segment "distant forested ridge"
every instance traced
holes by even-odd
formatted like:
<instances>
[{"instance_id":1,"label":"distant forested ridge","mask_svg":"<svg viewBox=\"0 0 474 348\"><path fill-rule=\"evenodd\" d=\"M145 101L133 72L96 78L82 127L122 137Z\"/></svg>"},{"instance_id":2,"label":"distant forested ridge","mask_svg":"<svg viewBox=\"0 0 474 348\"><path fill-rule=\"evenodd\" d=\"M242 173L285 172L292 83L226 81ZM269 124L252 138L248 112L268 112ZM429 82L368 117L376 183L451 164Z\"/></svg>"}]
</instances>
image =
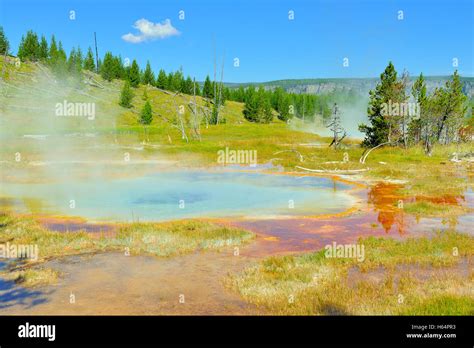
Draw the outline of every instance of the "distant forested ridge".
<instances>
[{"instance_id":1,"label":"distant forested ridge","mask_svg":"<svg viewBox=\"0 0 474 348\"><path fill-rule=\"evenodd\" d=\"M290 93L305 93L309 94L322 95L330 93L340 93L353 94L366 97L370 89L374 89L378 81L378 78L316 78L314 79L290 79L253 83L226 83L225 85L230 88L246 87L250 85L259 86L263 86L268 89L273 89L280 86ZM425 76L427 91L431 92L436 88L444 86L446 82L450 79L450 76ZM463 87L463 93L470 98L474 98L474 77L459 77ZM408 86L411 87L415 81L417 77L409 77Z\"/></svg>"}]
</instances>

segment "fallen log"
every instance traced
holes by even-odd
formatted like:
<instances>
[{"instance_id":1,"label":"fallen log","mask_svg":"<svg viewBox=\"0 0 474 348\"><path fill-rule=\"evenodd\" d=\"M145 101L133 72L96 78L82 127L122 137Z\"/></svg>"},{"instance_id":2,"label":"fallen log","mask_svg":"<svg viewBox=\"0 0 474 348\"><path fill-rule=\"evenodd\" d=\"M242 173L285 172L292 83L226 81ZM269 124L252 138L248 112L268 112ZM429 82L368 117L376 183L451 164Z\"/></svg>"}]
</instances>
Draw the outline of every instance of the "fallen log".
<instances>
[{"instance_id":1,"label":"fallen log","mask_svg":"<svg viewBox=\"0 0 474 348\"><path fill-rule=\"evenodd\" d=\"M311 169L299 166L295 166L295 168L311 172L329 174L346 174L348 175L355 174L363 172L370 170L370 168L358 169L338 170L340 169L329 170Z\"/></svg>"},{"instance_id":2,"label":"fallen log","mask_svg":"<svg viewBox=\"0 0 474 348\"><path fill-rule=\"evenodd\" d=\"M292 152L296 153L299 158L299 161L302 162L304 161L304 159L302 155L299 151L293 149L289 150L286 150L278 151L272 154L275 155L280 154L286 152Z\"/></svg>"}]
</instances>

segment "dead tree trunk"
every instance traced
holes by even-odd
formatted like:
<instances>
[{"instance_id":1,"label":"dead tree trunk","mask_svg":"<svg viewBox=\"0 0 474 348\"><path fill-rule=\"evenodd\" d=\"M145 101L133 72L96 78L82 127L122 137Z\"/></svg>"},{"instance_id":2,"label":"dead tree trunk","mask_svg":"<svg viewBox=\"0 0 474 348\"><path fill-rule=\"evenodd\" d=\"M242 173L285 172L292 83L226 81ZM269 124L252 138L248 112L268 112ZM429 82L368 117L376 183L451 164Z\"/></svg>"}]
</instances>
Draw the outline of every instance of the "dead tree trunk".
<instances>
[{"instance_id":1,"label":"dead tree trunk","mask_svg":"<svg viewBox=\"0 0 474 348\"><path fill-rule=\"evenodd\" d=\"M216 107L216 124L219 124L220 106L221 108L222 100L222 93L223 85L224 67L225 55L224 55L222 63L221 72L221 78L219 88L219 92L218 103Z\"/></svg>"},{"instance_id":2,"label":"dead tree trunk","mask_svg":"<svg viewBox=\"0 0 474 348\"><path fill-rule=\"evenodd\" d=\"M182 139L186 140L186 142L189 142L189 140L186 134L184 123L182 118L181 115L178 104L176 103L175 98L178 94L180 92L176 92L173 96L172 99L175 106L177 112L178 124L179 125L173 125L181 131Z\"/></svg>"},{"instance_id":3,"label":"dead tree trunk","mask_svg":"<svg viewBox=\"0 0 474 348\"><path fill-rule=\"evenodd\" d=\"M194 115L193 120L193 126L195 135L201 142L200 125L200 121L198 117L197 105L196 94L196 87L195 78L193 81L193 94L194 102L193 113Z\"/></svg>"},{"instance_id":4,"label":"dead tree trunk","mask_svg":"<svg viewBox=\"0 0 474 348\"><path fill-rule=\"evenodd\" d=\"M95 49L96 57L96 72L98 75L99 71L99 67L98 50L96 35L96 32L94 32Z\"/></svg>"}]
</instances>

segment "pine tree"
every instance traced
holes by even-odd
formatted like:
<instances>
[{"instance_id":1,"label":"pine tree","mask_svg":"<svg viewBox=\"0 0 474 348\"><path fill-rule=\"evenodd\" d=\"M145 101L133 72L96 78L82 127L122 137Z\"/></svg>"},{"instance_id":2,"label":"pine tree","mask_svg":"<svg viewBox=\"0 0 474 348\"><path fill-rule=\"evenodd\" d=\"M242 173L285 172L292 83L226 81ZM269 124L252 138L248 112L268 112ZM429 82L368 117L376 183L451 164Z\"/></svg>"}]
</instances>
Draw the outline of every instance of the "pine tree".
<instances>
[{"instance_id":1,"label":"pine tree","mask_svg":"<svg viewBox=\"0 0 474 348\"><path fill-rule=\"evenodd\" d=\"M147 61L146 69L145 70L143 76L143 82L146 86L147 84L151 85L154 85L155 83L154 73L153 72L150 65L149 61Z\"/></svg>"},{"instance_id":2,"label":"pine tree","mask_svg":"<svg viewBox=\"0 0 474 348\"><path fill-rule=\"evenodd\" d=\"M111 52L106 52L103 62L100 67L100 73L102 77L103 78L108 81L112 81L114 79L115 75L115 65L113 56L112 56Z\"/></svg>"},{"instance_id":3,"label":"pine tree","mask_svg":"<svg viewBox=\"0 0 474 348\"><path fill-rule=\"evenodd\" d=\"M6 37L2 26L0 26L0 55L3 55L8 54L9 50L9 43L7 38Z\"/></svg>"},{"instance_id":4,"label":"pine tree","mask_svg":"<svg viewBox=\"0 0 474 348\"><path fill-rule=\"evenodd\" d=\"M181 93L185 93L186 94L187 89L186 80L183 75L182 78L180 80L180 85L179 90Z\"/></svg>"},{"instance_id":5,"label":"pine tree","mask_svg":"<svg viewBox=\"0 0 474 348\"><path fill-rule=\"evenodd\" d=\"M251 86L247 88L246 93L245 103L243 112L245 119L246 119L251 122L257 122L258 120L258 99L255 90L254 86Z\"/></svg>"},{"instance_id":6,"label":"pine tree","mask_svg":"<svg viewBox=\"0 0 474 348\"><path fill-rule=\"evenodd\" d=\"M53 65L55 64L58 58L58 50L56 42L54 35L52 35L51 42L48 55L50 64Z\"/></svg>"},{"instance_id":7,"label":"pine tree","mask_svg":"<svg viewBox=\"0 0 474 348\"><path fill-rule=\"evenodd\" d=\"M192 88L195 88L195 92L196 96L200 96L201 94L201 92L200 87L198 83L193 81L193 84L196 85Z\"/></svg>"},{"instance_id":8,"label":"pine tree","mask_svg":"<svg viewBox=\"0 0 474 348\"><path fill-rule=\"evenodd\" d=\"M165 90L168 89L167 78L166 72L162 69L160 69L157 80L156 81L156 87L160 88Z\"/></svg>"},{"instance_id":9,"label":"pine tree","mask_svg":"<svg viewBox=\"0 0 474 348\"><path fill-rule=\"evenodd\" d=\"M185 82L184 91L182 91L186 94L191 95L193 94L194 87L194 85L193 81L189 75L188 76Z\"/></svg>"},{"instance_id":10,"label":"pine tree","mask_svg":"<svg viewBox=\"0 0 474 348\"><path fill-rule=\"evenodd\" d=\"M263 87L260 87L255 93L255 88L251 85L246 92L247 95L243 113L245 118L252 122L267 123L272 122L273 116L270 99Z\"/></svg>"},{"instance_id":11,"label":"pine tree","mask_svg":"<svg viewBox=\"0 0 474 348\"><path fill-rule=\"evenodd\" d=\"M260 87L257 93L258 97L258 101L260 109L259 110L259 122L264 123L268 123L272 121L273 117L273 115L270 100L268 95L263 87Z\"/></svg>"},{"instance_id":12,"label":"pine tree","mask_svg":"<svg viewBox=\"0 0 474 348\"><path fill-rule=\"evenodd\" d=\"M245 94L243 100L244 103L248 102L254 95L256 92L255 87L252 85L246 89L245 90Z\"/></svg>"},{"instance_id":13,"label":"pine tree","mask_svg":"<svg viewBox=\"0 0 474 348\"><path fill-rule=\"evenodd\" d=\"M213 95L213 93L212 84L210 80L209 75L207 75L204 84L202 94L203 97L207 98L212 99Z\"/></svg>"},{"instance_id":14,"label":"pine tree","mask_svg":"<svg viewBox=\"0 0 474 348\"><path fill-rule=\"evenodd\" d=\"M22 35L18 49L17 54L18 57L22 60L26 59L25 58L25 39L24 35Z\"/></svg>"},{"instance_id":15,"label":"pine tree","mask_svg":"<svg viewBox=\"0 0 474 348\"><path fill-rule=\"evenodd\" d=\"M39 50L39 59L43 61L47 61L49 53L48 44L46 39L43 34L43 37L42 35L41 40Z\"/></svg>"},{"instance_id":16,"label":"pine tree","mask_svg":"<svg viewBox=\"0 0 474 348\"><path fill-rule=\"evenodd\" d=\"M59 41L58 46L58 54L57 52L59 62L62 64L65 64L67 60L67 56L65 50L64 51L62 43L63 42Z\"/></svg>"},{"instance_id":17,"label":"pine tree","mask_svg":"<svg viewBox=\"0 0 474 348\"><path fill-rule=\"evenodd\" d=\"M95 71L95 64L92 49L89 47L86 57L84 61L84 69L87 70L91 71Z\"/></svg>"},{"instance_id":18,"label":"pine tree","mask_svg":"<svg viewBox=\"0 0 474 348\"><path fill-rule=\"evenodd\" d=\"M402 142L405 148L409 147L408 146L407 129L407 124L409 124L412 117L409 112L408 107L407 109L408 104L406 102L408 98L406 91L409 79L408 73L404 71L400 79L395 82L393 93L391 96L391 101L397 105L399 110L395 114L388 117L389 128L389 132L388 141L395 142Z\"/></svg>"},{"instance_id":19,"label":"pine tree","mask_svg":"<svg viewBox=\"0 0 474 348\"><path fill-rule=\"evenodd\" d=\"M286 92L281 87L277 87L271 95L271 102L272 106L278 113L278 118L283 121L286 121L291 118L290 109L290 98Z\"/></svg>"},{"instance_id":20,"label":"pine tree","mask_svg":"<svg viewBox=\"0 0 474 348\"><path fill-rule=\"evenodd\" d=\"M426 102L427 96L427 92L425 80L423 74L421 73L420 75L413 85L412 90L412 94L414 98L417 102L423 103Z\"/></svg>"},{"instance_id":21,"label":"pine tree","mask_svg":"<svg viewBox=\"0 0 474 348\"><path fill-rule=\"evenodd\" d=\"M432 122L430 122L430 117L428 117L427 108L427 103L428 99L426 86L423 74L421 74L418 78L414 83L412 89L412 95L419 108L419 117L412 119L408 126L408 132L410 140L416 144L420 141L423 140L425 147L425 152L428 153L430 152L431 144L431 140L429 136Z\"/></svg>"},{"instance_id":22,"label":"pine tree","mask_svg":"<svg viewBox=\"0 0 474 348\"><path fill-rule=\"evenodd\" d=\"M76 52L75 48L73 47L71 50L67 64L68 70L69 72L73 72L75 70Z\"/></svg>"},{"instance_id":23,"label":"pine tree","mask_svg":"<svg viewBox=\"0 0 474 348\"><path fill-rule=\"evenodd\" d=\"M271 95L271 100L272 106L275 110L279 111L278 109L278 105L283 96L284 92L283 88L279 87L278 87L274 89Z\"/></svg>"},{"instance_id":24,"label":"pine tree","mask_svg":"<svg viewBox=\"0 0 474 348\"><path fill-rule=\"evenodd\" d=\"M40 58L40 45L38 41L38 35L31 30L29 30L26 35L26 37L22 37L19 47L18 52L18 56L21 60L26 61L24 60L36 61Z\"/></svg>"},{"instance_id":25,"label":"pine tree","mask_svg":"<svg viewBox=\"0 0 474 348\"><path fill-rule=\"evenodd\" d=\"M305 119L310 121L314 121L315 107L315 100L316 96L305 94L301 97L303 97L304 103L304 107Z\"/></svg>"},{"instance_id":26,"label":"pine tree","mask_svg":"<svg viewBox=\"0 0 474 348\"><path fill-rule=\"evenodd\" d=\"M175 91L173 86L173 79L174 75L171 71L167 76L167 89L171 91Z\"/></svg>"},{"instance_id":27,"label":"pine tree","mask_svg":"<svg viewBox=\"0 0 474 348\"><path fill-rule=\"evenodd\" d=\"M78 49L72 48L69 57L67 64L68 69L69 73L73 74L76 76L78 76L82 74L82 52L79 47Z\"/></svg>"},{"instance_id":28,"label":"pine tree","mask_svg":"<svg viewBox=\"0 0 474 348\"><path fill-rule=\"evenodd\" d=\"M49 63L54 73L58 76L62 76L68 71L67 57L60 40L56 48L56 43L53 36L50 48L50 54Z\"/></svg>"},{"instance_id":29,"label":"pine tree","mask_svg":"<svg viewBox=\"0 0 474 348\"><path fill-rule=\"evenodd\" d=\"M292 114L290 112L290 99L289 95L285 94L278 101L277 107L278 117L281 120L286 122L287 121L291 118L292 118Z\"/></svg>"},{"instance_id":30,"label":"pine tree","mask_svg":"<svg viewBox=\"0 0 474 348\"><path fill-rule=\"evenodd\" d=\"M83 56L82 51L80 47L79 46L76 52L75 60L74 64L75 72L76 75L80 75L82 74Z\"/></svg>"},{"instance_id":31,"label":"pine tree","mask_svg":"<svg viewBox=\"0 0 474 348\"><path fill-rule=\"evenodd\" d=\"M129 79L131 86L135 88L138 87L138 86L140 82L140 70L137 62L135 61L137 60L133 60L129 73Z\"/></svg>"},{"instance_id":32,"label":"pine tree","mask_svg":"<svg viewBox=\"0 0 474 348\"><path fill-rule=\"evenodd\" d=\"M241 102L245 102L245 94L246 96L245 90L242 85L241 85L237 91L236 95L236 99L235 101Z\"/></svg>"},{"instance_id":33,"label":"pine tree","mask_svg":"<svg viewBox=\"0 0 474 348\"><path fill-rule=\"evenodd\" d=\"M146 101L146 102L141 111L140 116L140 123L144 125L147 125L151 124L153 118L151 105L149 101Z\"/></svg>"},{"instance_id":34,"label":"pine tree","mask_svg":"<svg viewBox=\"0 0 474 348\"><path fill-rule=\"evenodd\" d=\"M121 56L114 56L113 59L113 74L114 78L120 79L124 79L126 76L126 74L125 69L123 65Z\"/></svg>"},{"instance_id":35,"label":"pine tree","mask_svg":"<svg viewBox=\"0 0 474 348\"><path fill-rule=\"evenodd\" d=\"M130 64L126 65L123 65L123 77L124 75L123 79L129 80L130 72L130 68L131 70Z\"/></svg>"},{"instance_id":36,"label":"pine tree","mask_svg":"<svg viewBox=\"0 0 474 348\"><path fill-rule=\"evenodd\" d=\"M227 100L230 100L231 97L231 93L229 88L228 87L224 87L222 92L221 105L224 105Z\"/></svg>"},{"instance_id":37,"label":"pine tree","mask_svg":"<svg viewBox=\"0 0 474 348\"><path fill-rule=\"evenodd\" d=\"M369 94L368 119L370 124L363 124L359 125L359 130L365 134L365 138L363 142L363 146L372 147L390 141L389 136L390 125L387 117L383 113L384 104L386 105L391 100L394 93L394 88L397 82L397 73L391 61L389 63L385 70L380 77L381 81L377 85L375 89L370 91Z\"/></svg>"},{"instance_id":38,"label":"pine tree","mask_svg":"<svg viewBox=\"0 0 474 348\"><path fill-rule=\"evenodd\" d=\"M120 106L127 108L131 108L132 106L131 102L133 98L133 93L130 87L130 82L126 79L122 88L119 103Z\"/></svg>"},{"instance_id":39,"label":"pine tree","mask_svg":"<svg viewBox=\"0 0 474 348\"><path fill-rule=\"evenodd\" d=\"M466 106L467 96L462 91L462 84L457 69L453 74L452 79L446 82L445 88L439 90L437 102L439 106L441 116L438 125L439 125L436 136L439 143L442 139L445 144L449 144L452 140L457 140L458 135L458 131L462 124L463 119L467 110L467 104Z\"/></svg>"},{"instance_id":40,"label":"pine tree","mask_svg":"<svg viewBox=\"0 0 474 348\"><path fill-rule=\"evenodd\" d=\"M177 71L173 74L172 78L171 87L172 85L172 90L178 92L183 92L182 90L183 86L183 82L184 80L183 75L181 71Z\"/></svg>"}]
</instances>

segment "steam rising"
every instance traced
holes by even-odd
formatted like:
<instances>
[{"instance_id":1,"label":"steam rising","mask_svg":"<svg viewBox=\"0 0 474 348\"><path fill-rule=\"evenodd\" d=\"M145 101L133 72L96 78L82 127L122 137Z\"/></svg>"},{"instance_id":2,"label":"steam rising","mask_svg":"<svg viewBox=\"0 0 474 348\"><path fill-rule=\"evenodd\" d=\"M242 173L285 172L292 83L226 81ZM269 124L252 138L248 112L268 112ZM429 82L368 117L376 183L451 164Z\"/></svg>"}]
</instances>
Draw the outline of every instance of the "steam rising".
<instances>
[{"instance_id":1,"label":"steam rising","mask_svg":"<svg viewBox=\"0 0 474 348\"><path fill-rule=\"evenodd\" d=\"M362 138L365 136L358 129L359 124L367 122L367 113L368 97L364 97L360 96L355 103L347 103L335 101L338 105L341 119L342 126L346 131L349 138ZM331 131L327 128L323 119L320 115L316 115L314 122L292 122L291 127L296 130L313 133L323 136L332 136ZM334 101L330 104L333 105Z\"/></svg>"}]
</instances>

